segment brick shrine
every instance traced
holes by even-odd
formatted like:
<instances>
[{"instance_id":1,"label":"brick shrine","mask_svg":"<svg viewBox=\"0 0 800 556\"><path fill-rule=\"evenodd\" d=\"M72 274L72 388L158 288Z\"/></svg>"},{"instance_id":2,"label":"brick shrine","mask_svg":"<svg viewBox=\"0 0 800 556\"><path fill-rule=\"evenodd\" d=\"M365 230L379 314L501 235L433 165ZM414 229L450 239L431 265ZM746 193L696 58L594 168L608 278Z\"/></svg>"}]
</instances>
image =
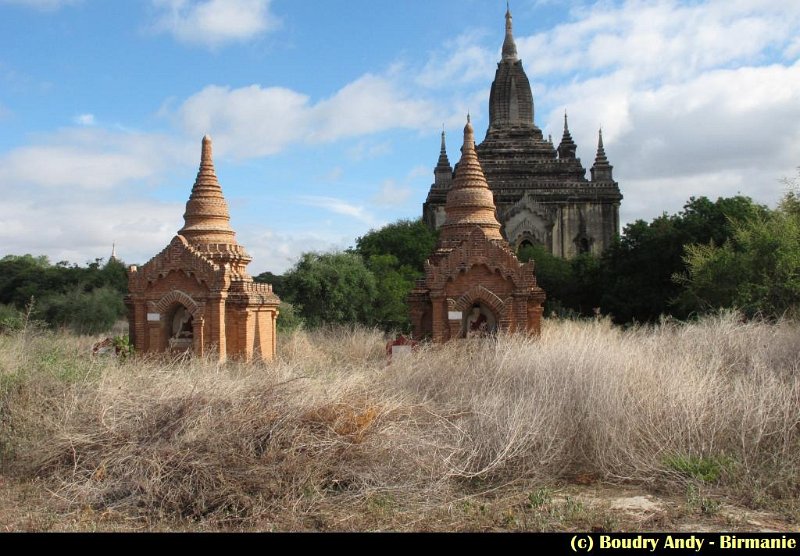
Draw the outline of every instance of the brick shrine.
<instances>
[{"instance_id":1,"label":"brick shrine","mask_svg":"<svg viewBox=\"0 0 800 556\"><path fill-rule=\"evenodd\" d=\"M129 267L129 293L126 297L131 341L137 353L167 352L178 353L189 352L199 355L212 353L223 362L228 356L250 361L253 357L269 360L274 357L276 349L276 322L280 300L273 292L271 285L255 283L245 268L252 259L243 247L237 243L225 199L214 169L211 138L205 135L202 142L201 164L184 215L185 224L165 249L142 266Z\"/></svg>"},{"instance_id":2,"label":"brick shrine","mask_svg":"<svg viewBox=\"0 0 800 556\"><path fill-rule=\"evenodd\" d=\"M468 118L464 133L462 156L447 194L444 210L445 215L436 249L425 265L425 278L418 281L408 298L414 339L430 337L435 343L477 335L485 335L500 331L539 335L545 292L537 285L533 262L520 263L501 233L493 198L476 153L473 128Z\"/></svg>"}]
</instances>

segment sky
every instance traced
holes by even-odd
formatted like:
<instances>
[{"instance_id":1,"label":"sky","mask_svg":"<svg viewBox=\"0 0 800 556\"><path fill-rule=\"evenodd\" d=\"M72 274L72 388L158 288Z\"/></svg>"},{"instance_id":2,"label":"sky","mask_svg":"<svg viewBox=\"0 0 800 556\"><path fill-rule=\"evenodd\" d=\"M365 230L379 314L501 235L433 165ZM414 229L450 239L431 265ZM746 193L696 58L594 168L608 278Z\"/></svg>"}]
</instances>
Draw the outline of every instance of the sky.
<instances>
[{"instance_id":1,"label":"sky","mask_svg":"<svg viewBox=\"0 0 800 556\"><path fill-rule=\"evenodd\" d=\"M431 184L444 125L451 163L457 162L467 111L481 140L488 124L488 95L504 37L505 0L0 0L0 255L29 253L80 264L110 256L112 242L125 263L142 264L163 249L183 224L183 212L197 171L203 134L213 137L216 168L239 241L253 257L250 273L285 272L303 252L345 249L368 231L401 219L418 218ZM691 196L747 196L773 207L800 166L800 3L796 0L605 0L595 1L511 0L519 55L533 87L536 124L559 143L566 109L579 155L588 171L595 157L598 130L602 125L605 148L624 197L619 213L623 224L679 211Z\"/></svg>"}]
</instances>

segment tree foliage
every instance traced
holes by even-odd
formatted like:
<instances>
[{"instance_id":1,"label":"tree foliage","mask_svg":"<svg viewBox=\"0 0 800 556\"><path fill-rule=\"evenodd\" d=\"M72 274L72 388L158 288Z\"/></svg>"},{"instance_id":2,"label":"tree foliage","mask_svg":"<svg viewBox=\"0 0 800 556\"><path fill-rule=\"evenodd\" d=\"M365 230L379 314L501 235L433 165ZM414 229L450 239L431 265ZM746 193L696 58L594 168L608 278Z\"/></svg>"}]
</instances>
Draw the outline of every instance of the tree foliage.
<instances>
[{"instance_id":1,"label":"tree foliage","mask_svg":"<svg viewBox=\"0 0 800 556\"><path fill-rule=\"evenodd\" d=\"M602 288L600 303L603 312L612 314L617 322L653 321L663 314L671 314L679 318L687 317L691 309L685 304L675 303L682 292L683 285L673 280L673 276L685 272L684 249L686 245L722 244L732 238L737 222L767 214L768 208L755 204L749 197L738 196L729 198L719 198L715 203L704 197L690 199L681 212L674 215L663 214L649 223L638 220L626 226L620 239L607 250L603 257L600 281Z\"/></svg>"},{"instance_id":2,"label":"tree foliage","mask_svg":"<svg viewBox=\"0 0 800 556\"><path fill-rule=\"evenodd\" d=\"M401 220L377 230L372 230L364 236L357 239L355 251L367 261L374 255L393 255L397 260L397 267L409 267L420 272L424 272L424 263L433 251L436 245L438 234L429 230L422 220Z\"/></svg>"},{"instance_id":3,"label":"tree foliage","mask_svg":"<svg viewBox=\"0 0 800 556\"><path fill-rule=\"evenodd\" d=\"M7 305L6 314L13 308L21 312L33 300L33 317L44 321L54 327L67 327L79 333L96 333L109 329L116 320L124 316L125 308L122 299L127 289L127 276L125 264L117 260L112 260L104 264L98 259L84 267L61 262L54 265L44 256L35 257L28 254L22 256L10 255L0 258L0 304Z\"/></svg>"},{"instance_id":4,"label":"tree foliage","mask_svg":"<svg viewBox=\"0 0 800 556\"><path fill-rule=\"evenodd\" d=\"M685 309L699 311L735 307L750 315L759 314L775 318L800 307L800 201L795 194L789 192L776 210L765 214L756 214L734 223L732 236L720 245L715 243L687 245L685 252L686 272L675 276L675 282L684 288L679 300Z\"/></svg>"},{"instance_id":5,"label":"tree foliage","mask_svg":"<svg viewBox=\"0 0 800 556\"><path fill-rule=\"evenodd\" d=\"M358 322L371 325L374 321L372 308L378 292L374 275L368 269L360 256L354 253L305 253L291 270L284 275L285 293L285 301L289 302L308 325L312 327L327 323L343 323Z\"/></svg>"}]
</instances>

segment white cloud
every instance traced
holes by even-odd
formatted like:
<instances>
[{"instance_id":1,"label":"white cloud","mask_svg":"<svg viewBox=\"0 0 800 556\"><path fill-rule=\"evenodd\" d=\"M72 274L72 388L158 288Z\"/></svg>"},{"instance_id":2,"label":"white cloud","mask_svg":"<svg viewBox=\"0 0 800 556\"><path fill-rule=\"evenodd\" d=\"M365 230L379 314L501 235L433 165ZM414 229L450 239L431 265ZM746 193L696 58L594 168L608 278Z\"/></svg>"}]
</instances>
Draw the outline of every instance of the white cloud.
<instances>
[{"instance_id":1,"label":"white cloud","mask_svg":"<svg viewBox=\"0 0 800 556\"><path fill-rule=\"evenodd\" d=\"M704 70L734 63L751 63L760 61L766 48L781 44L795 35L800 17L800 4L754 0L684 4L669 0L646 2L631 0L613 8L604 3L573 10L574 21L557 26L543 33L518 38L518 50L528 69L536 76L605 71L623 67L636 70L638 79L673 79L695 75Z\"/></svg>"},{"instance_id":2,"label":"white cloud","mask_svg":"<svg viewBox=\"0 0 800 556\"><path fill-rule=\"evenodd\" d=\"M231 42L238 42L248 40L263 34L276 28L279 20L270 12L270 0L151 0L159 14L155 26L157 30L171 33L176 39L184 43L204 45L212 48Z\"/></svg>"},{"instance_id":3,"label":"white cloud","mask_svg":"<svg viewBox=\"0 0 800 556\"><path fill-rule=\"evenodd\" d=\"M477 41L485 39L487 35L483 33L470 32L465 33L450 41L446 41L442 50L432 53L427 63L415 78L416 83L422 86L432 88L451 87L455 84L461 84L485 80L489 76L493 74L497 62L495 54L491 49L480 46Z\"/></svg>"},{"instance_id":4,"label":"white cloud","mask_svg":"<svg viewBox=\"0 0 800 556\"><path fill-rule=\"evenodd\" d=\"M335 166L327 172L320 176L320 181L327 183L332 182L337 182L341 180L344 175L344 169L340 166Z\"/></svg>"},{"instance_id":5,"label":"white cloud","mask_svg":"<svg viewBox=\"0 0 800 556\"><path fill-rule=\"evenodd\" d=\"M236 235L253 259L247 271L254 276L266 271L281 274L285 272L295 264L304 252L325 252L340 251L348 248L353 242L353 238L343 234L341 237L334 237L329 233L312 230L291 233L279 232L269 229L243 230Z\"/></svg>"},{"instance_id":6,"label":"white cloud","mask_svg":"<svg viewBox=\"0 0 800 556\"><path fill-rule=\"evenodd\" d=\"M143 199L131 201L109 196L88 195L67 196L50 199L39 192L29 192L24 195L15 195L14 200L0 204L0 242L6 254L45 254L54 262L62 260L81 264L99 257L108 258L112 243L116 243L117 255L128 263L143 263L164 248L180 227L183 206L176 203L162 203Z\"/></svg>"},{"instance_id":7,"label":"white cloud","mask_svg":"<svg viewBox=\"0 0 800 556\"><path fill-rule=\"evenodd\" d=\"M83 0L0 0L0 4L4 4L17 5L42 11L55 11L64 6L77 4Z\"/></svg>"},{"instance_id":8,"label":"white cloud","mask_svg":"<svg viewBox=\"0 0 800 556\"><path fill-rule=\"evenodd\" d=\"M94 190L109 190L128 183L145 181L156 178L161 172L179 162L183 151L171 140L163 136L131 133L114 133L94 128L86 128L61 131L48 136L40 143L16 148L0 156L0 184L22 184L52 188L68 188Z\"/></svg>"},{"instance_id":9,"label":"white cloud","mask_svg":"<svg viewBox=\"0 0 800 556\"><path fill-rule=\"evenodd\" d=\"M438 111L431 101L414 98L389 78L367 74L341 89L329 98L312 105L308 96L285 88L252 86L235 89L211 85L189 98L180 107L178 113L184 128L193 135L211 133L227 151L237 157L258 157L278 153L291 145L301 143L310 144L329 143L342 138L366 135L392 129L430 129L438 119Z\"/></svg>"},{"instance_id":10,"label":"white cloud","mask_svg":"<svg viewBox=\"0 0 800 556\"><path fill-rule=\"evenodd\" d=\"M389 206L397 206L403 204L410 198L412 191L408 186L398 184L395 180L389 179L384 181L381 185L380 191L372 198L372 202L378 205Z\"/></svg>"},{"instance_id":11,"label":"white cloud","mask_svg":"<svg viewBox=\"0 0 800 556\"><path fill-rule=\"evenodd\" d=\"M357 162L378 158L390 153L392 149L392 144L388 141L383 141L378 143L374 143L366 140L362 140L352 147L347 150L347 154L350 159Z\"/></svg>"},{"instance_id":12,"label":"white cloud","mask_svg":"<svg viewBox=\"0 0 800 556\"><path fill-rule=\"evenodd\" d=\"M92 126L96 125L95 115L88 113L85 114L81 114L74 117L73 122L78 125L85 126Z\"/></svg>"},{"instance_id":13,"label":"white cloud","mask_svg":"<svg viewBox=\"0 0 800 556\"><path fill-rule=\"evenodd\" d=\"M302 141L308 134L309 98L305 95L283 88L276 87L262 88L256 84L248 87L233 89L227 87L209 86L185 101L179 109L178 113L184 128L192 135L211 133L219 147L240 157L256 157L274 154L283 150L286 146Z\"/></svg>"},{"instance_id":14,"label":"white cloud","mask_svg":"<svg viewBox=\"0 0 800 556\"><path fill-rule=\"evenodd\" d=\"M298 196L299 202L304 205L311 206L323 209L333 213L349 217L369 225L373 225L377 222L375 218L363 205L359 205L334 197L306 195Z\"/></svg>"}]
</instances>

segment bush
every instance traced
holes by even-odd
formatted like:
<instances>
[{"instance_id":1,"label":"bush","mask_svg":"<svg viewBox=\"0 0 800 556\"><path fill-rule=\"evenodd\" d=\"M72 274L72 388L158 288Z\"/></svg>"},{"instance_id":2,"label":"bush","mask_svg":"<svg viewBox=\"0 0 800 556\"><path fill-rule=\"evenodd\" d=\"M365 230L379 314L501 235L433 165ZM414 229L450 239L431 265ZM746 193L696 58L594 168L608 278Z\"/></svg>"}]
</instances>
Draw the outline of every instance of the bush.
<instances>
[{"instance_id":1,"label":"bush","mask_svg":"<svg viewBox=\"0 0 800 556\"><path fill-rule=\"evenodd\" d=\"M82 287L77 287L65 293L51 295L42 300L40 311L51 325L68 328L78 334L96 334L108 331L118 319L125 315L126 311L122 297L115 289L106 286L86 292Z\"/></svg>"}]
</instances>

